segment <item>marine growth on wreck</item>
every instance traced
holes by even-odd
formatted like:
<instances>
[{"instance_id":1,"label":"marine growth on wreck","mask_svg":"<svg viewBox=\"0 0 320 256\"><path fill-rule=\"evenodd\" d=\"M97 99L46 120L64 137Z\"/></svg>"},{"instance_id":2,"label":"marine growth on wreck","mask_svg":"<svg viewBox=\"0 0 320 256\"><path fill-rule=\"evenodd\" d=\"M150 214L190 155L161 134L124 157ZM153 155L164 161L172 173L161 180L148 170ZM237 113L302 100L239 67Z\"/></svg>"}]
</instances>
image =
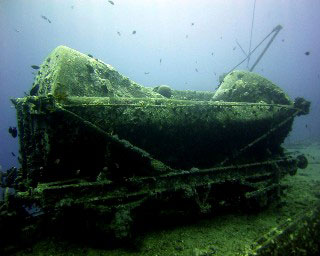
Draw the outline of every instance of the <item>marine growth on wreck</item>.
<instances>
[{"instance_id":1,"label":"marine growth on wreck","mask_svg":"<svg viewBox=\"0 0 320 256\"><path fill-rule=\"evenodd\" d=\"M5 190L5 200L1 205L0 223L1 227L18 222L16 232L23 241L30 233L34 237L45 229L50 233L55 233L63 226L64 230L77 230L80 234L105 240L107 236L117 240L128 240L135 236L138 222L170 217L170 213L198 216L210 214L221 208L241 209L262 208L281 196L280 180L286 175L294 175L298 168L306 168L306 157L286 154L281 145L291 130L294 117L308 114L310 103L301 98L294 101L276 85L260 75L248 71L235 70L226 75L216 92L178 91L166 85L160 85L153 88L143 86L118 73L112 66L65 46L58 46L43 62L28 96L12 100L17 110L21 168L14 172L16 177L12 183L3 182L2 186L15 188L16 193ZM26 206L37 209L36 214L27 211ZM10 245L10 234L5 238Z\"/></svg>"}]
</instances>

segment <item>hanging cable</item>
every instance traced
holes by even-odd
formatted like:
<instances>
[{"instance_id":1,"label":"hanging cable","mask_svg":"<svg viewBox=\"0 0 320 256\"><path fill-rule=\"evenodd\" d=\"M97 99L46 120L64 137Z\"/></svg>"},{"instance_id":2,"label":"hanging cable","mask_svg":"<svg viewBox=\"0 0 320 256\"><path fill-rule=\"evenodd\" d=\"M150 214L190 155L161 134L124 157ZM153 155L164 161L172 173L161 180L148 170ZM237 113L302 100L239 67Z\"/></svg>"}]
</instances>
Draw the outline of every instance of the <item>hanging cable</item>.
<instances>
[{"instance_id":1,"label":"hanging cable","mask_svg":"<svg viewBox=\"0 0 320 256\"><path fill-rule=\"evenodd\" d=\"M252 37L253 31L254 20L255 12L256 0L254 0L254 4L252 17L252 21L250 35L250 39L249 48L247 62L247 69L249 66L251 51Z\"/></svg>"}]
</instances>

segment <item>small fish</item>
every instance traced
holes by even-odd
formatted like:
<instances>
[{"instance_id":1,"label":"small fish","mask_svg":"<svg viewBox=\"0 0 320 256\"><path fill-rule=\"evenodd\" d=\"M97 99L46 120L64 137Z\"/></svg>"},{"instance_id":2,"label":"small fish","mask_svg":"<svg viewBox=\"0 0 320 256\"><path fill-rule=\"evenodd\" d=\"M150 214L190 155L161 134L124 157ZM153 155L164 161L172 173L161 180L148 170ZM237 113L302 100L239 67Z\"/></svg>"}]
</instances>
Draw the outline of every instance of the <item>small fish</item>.
<instances>
[{"instance_id":1,"label":"small fish","mask_svg":"<svg viewBox=\"0 0 320 256\"><path fill-rule=\"evenodd\" d=\"M284 39L280 40L283 42L286 40Z\"/></svg>"},{"instance_id":2,"label":"small fish","mask_svg":"<svg viewBox=\"0 0 320 256\"><path fill-rule=\"evenodd\" d=\"M73 5L69 8L74 9L74 5Z\"/></svg>"},{"instance_id":3,"label":"small fish","mask_svg":"<svg viewBox=\"0 0 320 256\"><path fill-rule=\"evenodd\" d=\"M191 25L192 26L195 24L192 22Z\"/></svg>"},{"instance_id":4,"label":"small fish","mask_svg":"<svg viewBox=\"0 0 320 256\"><path fill-rule=\"evenodd\" d=\"M236 46L235 48L234 46L233 51L236 50Z\"/></svg>"},{"instance_id":5,"label":"small fish","mask_svg":"<svg viewBox=\"0 0 320 256\"><path fill-rule=\"evenodd\" d=\"M20 32L20 30L15 28L14 31L18 33Z\"/></svg>"},{"instance_id":6,"label":"small fish","mask_svg":"<svg viewBox=\"0 0 320 256\"><path fill-rule=\"evenodd\" d=\"M159 63L161 64L162 63L162 59L160 57Z\"/></svg>"},{"instance_id":7,"label":"small fish","mask_svg":"<svg viewBox=\"0 0 320 256\"><path fill-rule=\"evenodd\" d=\"M136 34L136 33L135 29L132 33L132 34Z\"/></svg>"},{"instance_id":8,"label":"small fish","mask_svg":"<svg viewBox=\"0 0 320 256\"><path fill-rule=\"evenodd\" d=\"M199 69L195 68L195 71L198 72L198 70Z\"/></svg>"},{"instance_id":9,"label":"small fish","mask_svg":"<svg viewBox=\"0 0 320 256\"><path fill-rule=\"evenodd\" d=\"M305 53L306 56L310 55L310 52L308 51L306 52Z\"/></svg>"},{"instance_id":10,"label":"small fish","mask_svg":"<svg viewBox=\"0 0 320 256\"><path fill-rule=\"evenodd\" d=\"M11 152L11 154L14 158L16 156L14 152Z\"/></svg>"},{"instance_id":11,"label":"small fish","mask_svg":"<svg viewBox=\"0 0 320 256\"><path fill-rule=\"evenodd\" d=\"M14 139L15 138L17 137L17 128L16 127L12 127L10 126L8 130L8 131Z\"/></svg>"},{"instance_id":12,"label":"small fish","mask_svg":"<svg viewBox=\"0 0 320 256\"><path fill-rule=\"evenodd\" d=\"M120 37L121 35L121 34L118 30L117 33Z\"/></svg>"},{"instance_id":13,"label":"small fish","mask_svg":"<svg viewBox=\"0 0 320 256\"><path fill-rule=\"evenodd\" d=\"M149 74L151 72L144 72L145 75Z\"/></svg>"},{"instance_id":14,"label":"small fish","mask_svg":"<svg viewBox=\"0 0 320 256\"><path fill-rule=\"evenodd\" d=\"M93 55L90 54L86 54L90 57L93 58Z\"/></svg>"},{"instance_id":15,"label":"small fish","mask_svg":"<svg viewBox=\"0 0 320 256\"><path fill-rule=\"evenodd\" d=\"M107 1L112 5L114 5L114 2L110 0Z\"/></svg>"},{"instance_id":16,"label":"small fish","mask_svg":"<svg viewBox=\"0 0 320 256\"><path fill-rule=\"evenodd\" d=\"M38 70L40 67L36 65L31 65L32 68L36 70Z\"/></svg>"},{"instance_id":17,"label":"small fish","mask_svg":"<svg viewBox=\"0 0 320 256\"><path fill-rule=\"evenodd\" d=\"M215 77L216 76L216 72L214 72Z\"/></svg>"},{"instance_id":18,"label":"small fish","mask_svg":"<svg viewBox=\"0 0 320 256\"><path fill-rule=\"evenodd\" d=\"M308 125L306 123L305 128L308 128Z\"/></svg>"},{"instance_id":19,"label":"small fish","mask_svg":"<svg viewBox=\"0 0 320 256\"><path fill-rule=\"evenodd\" d=\"M187 38L188 38L188 35L184 36Z\"/></svg>"},{"instance_id":20,"label":"small fish","mask_svg":"<svg viewBox=\"0 0 320 256\"><path fill-rule=\"evenodd\" d=\"M222 36L220 38L222 41Z\"/></svg>"},{"instance_id":21,"label":"small fish","mask_svg":"<svg viewBox=\"0 0 320 256\"><path fill-rule=\"evenodd\" d=\"M58 165L60 163L60 159L57 159L53 162Z\"/></svg>"},{"instance_id":22,"label":"small fish","mask_svg":"<svg viewBox=\"0 0 320 256\"><path fill-rule=\"evenodd\" d=\"M42 18L50 23L51 23L51 19L50 21L46 16L42 15L41 14L41 18Z\"/></svg>"},{"instance_id":23,"label":"small fish","mask_svg":"<svg viewBox=\"0 0 320 256\"><path fill-rule=\"evenodd\" d=\"M213 57L213 52L211 54Z\"/></svg>"}]
</instances>

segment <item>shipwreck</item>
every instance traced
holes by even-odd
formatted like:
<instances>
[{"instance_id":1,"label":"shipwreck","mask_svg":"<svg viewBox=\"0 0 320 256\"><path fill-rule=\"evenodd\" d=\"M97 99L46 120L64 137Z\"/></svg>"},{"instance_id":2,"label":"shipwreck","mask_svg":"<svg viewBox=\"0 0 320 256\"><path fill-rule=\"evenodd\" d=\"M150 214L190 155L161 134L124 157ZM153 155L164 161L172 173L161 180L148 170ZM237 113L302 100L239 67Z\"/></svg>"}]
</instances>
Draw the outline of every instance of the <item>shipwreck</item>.
<instances>
[{"instance_id":1,"label":"shipwreck","mask_svg":"<svg viewBox=\"0 0 320 256\"><path fill-rule=\"evenodd\" d=\"M20 225L19 233L36 234L43 230L58 230L60 226L88 234L97 234L101 237L110 236L120 241L134 236L135 225L142 219L156 219L166 215L183 213L193 215L210 214L222 208L239 209L251 209L262 208L281 196L282 188L280 182L285 175L294 175L298 168L304 168L308 165L304 155L290 155L280 146L291 131L294 119L298 116L308 114L310 103L300 97L293 101L277 86L265 78L251 72L235 70L226 75L216 92L186 91L173 90L168 86L144 87L119 74L113 67L99 60L64 46L58 46L45 60L41 66L28 96L12 100L17 111L21 169L17 170L13 181L2 186L7 187L1 207L2 213L0 221L3 227L14 221ZM14 194L8 187L16 189Z\"/></svg>"}]
</instances>

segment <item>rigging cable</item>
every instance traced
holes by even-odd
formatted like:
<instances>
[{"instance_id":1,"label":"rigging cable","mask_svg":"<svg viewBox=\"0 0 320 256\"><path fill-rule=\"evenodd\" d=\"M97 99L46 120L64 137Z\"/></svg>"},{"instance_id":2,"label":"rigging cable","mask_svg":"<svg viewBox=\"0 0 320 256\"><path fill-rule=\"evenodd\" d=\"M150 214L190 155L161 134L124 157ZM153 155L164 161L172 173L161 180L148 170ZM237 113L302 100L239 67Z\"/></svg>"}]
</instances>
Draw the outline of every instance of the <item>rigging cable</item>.
<instances>
[{"instance_id":1,"label":"rigging cable","mask_svg":"<svg viewBox=\"0 0 320 256\"><path fill-rule=\"evenodd\" d=\"M247 68L249 68L250 57L251 53L251 48L252 40L253 28L254 20L255 12L256 0L254 0L254 5L253 10L252 21L250 35L250 39L249 48L247 62Z\"/></svg>"}]
</instances>

